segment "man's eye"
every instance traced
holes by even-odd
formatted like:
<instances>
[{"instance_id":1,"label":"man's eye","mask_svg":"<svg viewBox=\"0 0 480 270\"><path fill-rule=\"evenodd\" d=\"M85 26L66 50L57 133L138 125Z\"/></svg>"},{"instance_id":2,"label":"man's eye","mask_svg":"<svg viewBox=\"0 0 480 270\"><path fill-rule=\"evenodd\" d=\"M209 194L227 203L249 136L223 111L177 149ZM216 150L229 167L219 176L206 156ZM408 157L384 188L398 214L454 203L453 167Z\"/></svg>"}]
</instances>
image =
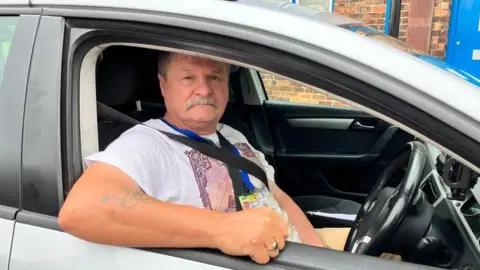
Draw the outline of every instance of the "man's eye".
<instances>
[{"instance_id":1,"label":"man's eye","mask_svg":"<svg viewBox=\"0 0 480 270\"><path fill-rule=\"evenodd\" d=\"M211 78L216 81L220 81L222 79L220 77L214 76Z\"/></svg>"},{"instance_id":2,"label":"man's eye","mask_svg":"<svg viewBox=\"0 0 480 270\"><path fill-rule=\"evenodd\" d=\"M191 80L194 78L192 76L188 76L183 78L186 80Z\"/></svg>"}]
</instances>

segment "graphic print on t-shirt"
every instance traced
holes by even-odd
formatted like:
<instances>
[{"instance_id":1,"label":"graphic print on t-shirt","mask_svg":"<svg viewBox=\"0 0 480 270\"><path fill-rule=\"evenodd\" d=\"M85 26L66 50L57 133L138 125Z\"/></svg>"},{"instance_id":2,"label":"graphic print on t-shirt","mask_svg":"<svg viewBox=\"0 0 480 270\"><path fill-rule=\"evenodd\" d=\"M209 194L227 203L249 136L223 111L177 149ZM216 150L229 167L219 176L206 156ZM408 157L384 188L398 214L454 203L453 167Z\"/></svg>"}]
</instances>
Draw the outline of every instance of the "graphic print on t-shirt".
<instances>
[{"instance_id":1,"label":"graphic print on t-shirt","mask_svg":"<svg viewBox=\"0 0 480 270\"><path fill-rule=\"evenodd\" d=\"M189 159L200 193L200 197L205 208L222 212L232 212L236 211L235 199L232 182L228 172L228 168L224 163L200 153L198 150L192 149L190 151L186 151L185 153ZM244 143L233 144L238 149L242 156L247 158L261 166L256 153L252 150L248 144Z\"/></svg>"},{"instance_id":2,"label":"graphic print on t-shirt","mask_svg":"<svg viewBox=\"0 0 480 270\"><path fill-rule=\"evenodd\" d=\"M252 158L258 159L258 157L256 153L252 150L248 144L244 143L238 143L234 145L239 151L243 157Z\"/></svg>"},{"instance_id":3,"label":"graphic print on t-shirt","mask_svg":"<svg viewBox=\"0 0 480 270\"><path fill-rule=\"evenodd\" d=\"M264 168L259 159L259 157L257 153L253 151L253 149L246 143L238 143L233 145L238 149L242 156L253 162L259 166L260 168Z\"/></svg>"},{"instance_id":4,"label":"graphic print on t-shirt","mask_svg":"<svg viewBox=\"0 0 480 270\"><path fill-rule=\"evenodd\" d=\"M236 209L233 187L227 168L224 163L200 153L198 150L193 149L185 152L190 161L192 168L199 190L201 199L206 210L207 209L223 212L234 212Z\"/></svg>"}]
</instances>

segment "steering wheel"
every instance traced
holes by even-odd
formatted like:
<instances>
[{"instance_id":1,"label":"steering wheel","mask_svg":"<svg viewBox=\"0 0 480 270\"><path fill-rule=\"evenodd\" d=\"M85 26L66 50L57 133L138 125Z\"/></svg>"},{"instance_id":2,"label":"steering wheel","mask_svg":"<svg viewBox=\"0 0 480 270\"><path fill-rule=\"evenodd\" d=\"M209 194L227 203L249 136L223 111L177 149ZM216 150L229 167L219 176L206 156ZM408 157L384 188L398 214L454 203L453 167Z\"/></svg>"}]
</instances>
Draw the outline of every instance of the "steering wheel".
<instances>
[{"instance_id":1,"label":"steering wheel","mask_svg":"<svg viewBox=\"0 0 480 270\"><path fill-rule=\"evenodd\" d=\"M364 204L358 213L347 239L344 250L352 253L369 255L374 256L380 256L385 249L388 240L398 228L416 197L420 195L418 191L426 160L426 151L425 146L421 143L416 141L412 141L403 146L400 151L385 169L368 196ZM396 170L402 167L408 160L408 166L404 178L396 188L385 187L389 180Z\"/></svg>"}]
</instances>

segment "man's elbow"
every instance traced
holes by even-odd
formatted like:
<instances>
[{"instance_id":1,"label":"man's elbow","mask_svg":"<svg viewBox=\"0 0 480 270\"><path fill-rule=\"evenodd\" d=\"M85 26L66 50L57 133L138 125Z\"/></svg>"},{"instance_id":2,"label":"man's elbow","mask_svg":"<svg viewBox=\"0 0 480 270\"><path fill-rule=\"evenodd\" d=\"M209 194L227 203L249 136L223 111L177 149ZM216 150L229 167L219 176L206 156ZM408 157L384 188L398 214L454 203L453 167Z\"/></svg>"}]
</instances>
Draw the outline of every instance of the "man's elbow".
<instances>
[{"instance_id":1,"label":"man's elbow","mask_svg":"<svg viewBox=\"0 0 480 270\"><path fill-rule=\"evenodd\" d=\"M72 206L67 203L68 204L64 204L59 213L58 217L58 221L57 221L61 229L65 232L75 234L75 230L77 226L82 226L82 222L78 220L80 219L81 220L82 211L77 211L73 210L77 207Z\"/></svg>"},{"instance_id":2,"label":"man's elbow","mask_svg":"<svg viewBox=\"0 0 480 270\"><path fill-rule=\"evenodd\" d=\"M79 203L73 201L69 201L64 204L59 213L57 222L61 229L65 232L82 238L82 234L89 231L93 230L94 222L91 222L96 219L96 212L101 210L84 204L80 205ZM93 212L92 209L97 209Z\"/></svg>"}]
</instances>

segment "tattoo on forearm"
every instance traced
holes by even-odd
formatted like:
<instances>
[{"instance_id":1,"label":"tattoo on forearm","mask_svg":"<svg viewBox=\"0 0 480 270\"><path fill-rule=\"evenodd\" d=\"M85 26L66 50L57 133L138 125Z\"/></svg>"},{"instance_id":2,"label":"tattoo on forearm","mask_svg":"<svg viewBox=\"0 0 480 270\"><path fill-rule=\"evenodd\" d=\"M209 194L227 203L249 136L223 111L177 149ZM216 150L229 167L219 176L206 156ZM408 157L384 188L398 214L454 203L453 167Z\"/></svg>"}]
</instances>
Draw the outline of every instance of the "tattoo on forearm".
<instances>
[{"instance_id":1,"label":"tattoo on forearm","mask_svg":"<svg viewBox=\"0 0 480 270\"><path fill-rule=\"evenodd\" d=\"M115 192L111 195L109 195L102 197L102 203L106 203L111 201L115 201L122 207L130 209L135 207L139 204L146 203L158 202L159 201L151 197L139 190L133 190L126 188L121 188Z\"/></svg>"}]
</instances>

